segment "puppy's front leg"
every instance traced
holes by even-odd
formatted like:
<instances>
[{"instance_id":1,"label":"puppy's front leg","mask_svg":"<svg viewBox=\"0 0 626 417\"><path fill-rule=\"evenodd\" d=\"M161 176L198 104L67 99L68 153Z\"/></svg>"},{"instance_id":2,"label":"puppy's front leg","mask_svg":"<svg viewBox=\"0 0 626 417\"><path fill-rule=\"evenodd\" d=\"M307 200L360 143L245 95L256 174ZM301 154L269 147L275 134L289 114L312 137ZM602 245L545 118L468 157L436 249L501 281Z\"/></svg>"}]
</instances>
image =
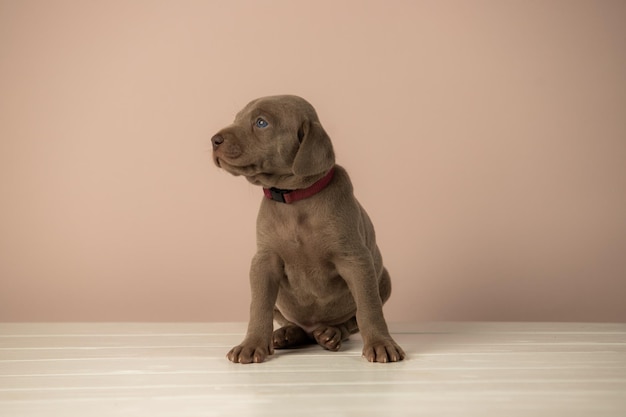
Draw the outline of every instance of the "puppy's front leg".
<instances>
[{"instance_id":1,"label":"puppy's front leg","mask_svg":"<svg viewBox=\"0 0 626 417\"><path fill-rule=\"evenodd\" d=\"M405 358L405 354L401 347L396 343L390 335L383 313L378 281L372 258L367 249L358 253L344 257L336 262L337 270L347 283L357 306L356 319L364 342L363 355L369 362L393 362L400 361Z\"/></svg>"},{"instance_id":2,"label":"puppy's front leg","mask_svg":"<svg viewBox=\"0 0 626 417\"><path fill-rule=\"evenodd\" d=\"M282 263L279 257L271 253L265 252L259 252L253 257L250 273L251 296L250 315L246 336L240 345L236 346L228 352L227 357L231 362L246 364L263 362L269 355L273 354L272 338L273 326L273 312L278 293L279 281L282 275Z\"/></svg>"}]
</instances>

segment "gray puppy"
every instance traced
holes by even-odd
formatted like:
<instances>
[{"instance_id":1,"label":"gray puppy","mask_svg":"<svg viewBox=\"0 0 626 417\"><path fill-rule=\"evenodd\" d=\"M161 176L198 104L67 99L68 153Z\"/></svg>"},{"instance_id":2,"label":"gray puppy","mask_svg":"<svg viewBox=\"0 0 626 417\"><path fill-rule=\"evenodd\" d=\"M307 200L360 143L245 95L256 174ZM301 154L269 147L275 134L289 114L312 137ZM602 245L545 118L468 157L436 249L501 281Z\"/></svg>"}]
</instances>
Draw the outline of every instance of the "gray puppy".
<instances>
[{"instance_id":1,"label":"gray puppy","mask_svg":"<svg viewBox=\"0 0 626 417\"><path fill-rule=\"evenodd\" d=\"M250 273L251 296L250 319L245 340L227 353L228 360L238 363L263 362L275 349L288 348L314 342L331 351L337 351L350 334L360 331L364 342L363 355L369 362L395 362L404 359L405 354L390 335L383 315L382 304L390 297L391 287L389 274L383 266L381 254L376 244L374 229L369 217L353 195L353 189L347 172L335 163L334 151L329 137L319 122L315 109L305 100L296 96L272 96L254 100L238 113L233 123L212 137L214 163L235 176L243 176L251 183L263 187L264 195L257 218L257 252L252 261ZM283 327L273 332L274 319Z\"/></svg>"}]
</instances>

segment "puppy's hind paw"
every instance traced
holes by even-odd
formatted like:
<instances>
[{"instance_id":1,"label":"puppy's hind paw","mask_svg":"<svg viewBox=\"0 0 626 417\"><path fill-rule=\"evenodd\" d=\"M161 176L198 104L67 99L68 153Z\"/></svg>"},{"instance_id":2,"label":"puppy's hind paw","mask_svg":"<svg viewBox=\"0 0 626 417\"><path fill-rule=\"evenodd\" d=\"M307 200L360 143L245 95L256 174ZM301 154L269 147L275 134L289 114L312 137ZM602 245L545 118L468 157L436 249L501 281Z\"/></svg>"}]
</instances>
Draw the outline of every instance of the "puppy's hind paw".
<instances>
[{"instance_id":1,"label":"puppy's hind paw","mask_svg":"<svg viewBox=\"0 0 626 417\"><path fill-rule=\"evenodd\" d=\"M332 351L337 351L340 349L342 340L342 332L339 328L331 326L321 326L313 331L313 336L318 344L325 349Z\"/></svg>"},{"instance_id":2,"label":"puppy's hind paw","mask_svg":"<svg viewBox=\"0 0 626 417\"><path fill-rule=\"evenodd\" d=\"M307 344L312 343L312 339L308 335L303 329L295 325L287 325L278 329L273 332L272 342L275 349L286 349L301 346Z\"/></svg>"}]
</instances>

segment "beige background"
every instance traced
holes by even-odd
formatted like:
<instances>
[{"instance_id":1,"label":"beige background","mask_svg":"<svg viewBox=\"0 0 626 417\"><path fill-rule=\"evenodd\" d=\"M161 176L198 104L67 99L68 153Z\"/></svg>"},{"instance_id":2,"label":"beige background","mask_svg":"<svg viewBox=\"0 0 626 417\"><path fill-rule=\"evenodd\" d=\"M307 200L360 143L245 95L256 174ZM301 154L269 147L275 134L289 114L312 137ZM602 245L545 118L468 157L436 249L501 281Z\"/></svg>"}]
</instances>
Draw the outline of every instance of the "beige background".
<instances>
[{"instance_id":1,"label":"beige background","mask_svg":"<svg viewBox=\"0 0 626 417\"><path fill-rule=\"evenodd\" d=\"M389 320L545 320L626 321L626 2L620 1L136 1L0 1L0 320L247 320L248 308L248 265L254 250L254 223L261 190L212 166L209 138L253 97L281 93L300 94L313 103L334 142L338 159L351 173L357 194L376 225L380 246L396 287L385 312Z\"/></svg>"}]
</instances>

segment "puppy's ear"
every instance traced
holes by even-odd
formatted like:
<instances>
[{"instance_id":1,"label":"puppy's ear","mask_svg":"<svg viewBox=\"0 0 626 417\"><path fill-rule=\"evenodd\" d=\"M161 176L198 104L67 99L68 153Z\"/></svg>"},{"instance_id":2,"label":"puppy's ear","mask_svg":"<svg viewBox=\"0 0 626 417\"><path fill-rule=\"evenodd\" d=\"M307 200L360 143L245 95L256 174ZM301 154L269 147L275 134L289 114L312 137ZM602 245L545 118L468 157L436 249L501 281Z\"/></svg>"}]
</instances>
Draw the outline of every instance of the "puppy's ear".
<instances>
[{"instance_id":1,"label":"puppy's ear","mask_svg":"<svg viewBox=\"0 0 626 417\"><path fill-rule=\"evenodd\" d=\"M319 122L306 120L298 130L298 138L300 142L300 146L294 159L292 167L294 174L301 176L309 176L325 172L334 166L335 158L331 140Z\"/></svg>"}]
</instances>

